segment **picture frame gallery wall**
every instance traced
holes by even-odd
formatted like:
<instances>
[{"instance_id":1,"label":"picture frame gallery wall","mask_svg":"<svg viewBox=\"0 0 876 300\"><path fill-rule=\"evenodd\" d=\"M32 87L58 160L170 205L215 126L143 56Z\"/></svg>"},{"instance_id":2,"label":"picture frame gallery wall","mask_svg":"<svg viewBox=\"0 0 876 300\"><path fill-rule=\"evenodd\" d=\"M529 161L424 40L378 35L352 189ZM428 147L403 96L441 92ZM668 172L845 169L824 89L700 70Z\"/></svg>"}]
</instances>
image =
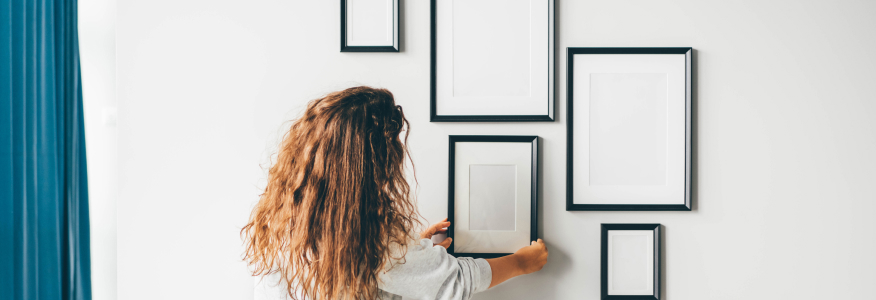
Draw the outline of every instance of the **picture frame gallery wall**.
<instances>
[{"instance_id":1,"label":"picture frame gallery wall","mask_svg":"<svg viewBox=\"0 0 876 300\"><path fill-rule=\"evenodd\" d=\"M690 211L693 49L688 47L615 48L605 47L568 47L567 52L567 113L566 211ZM555 120L554 0L480 0L476 1L430 0L431 15L430 90L430 122L550 122ZM448 237L453 239L446 252L457 257L494 258L508 255L538 239L538 136L498 135L450 135L448 163ZM661 224L601 224L601 299L661 299ZM341 52L399 52L399 0L341 0Z\"/></svg>"},{"instance_id":2,"label":"picture frame gallery wall","mask_svg":"<svg viewBox=\"0 0 876 300\"><path fill-rule=\"evenodd\" d=\"M492 258L504 256L515 252L538 238L537 204L538 200L538 136L473 136L450 135L449 142L448 219L452 223L446 234L454 240L447 250L451 255L480 258Z\"/></svg>"},{"instance_id":3,"label":"picture frame gallery wall","mask_svg":"<svg viewBox=\"0 0 876 300\"><path fill-rule=\"evenodd\" d=\"M567 173L566 209L606 211L691 210L690 188L691 162L692 47L668 48L580 48L570 47L567 51Z\"/></svg>"},{"instance_id":4,"label":"picture frame gallery wall","mask_svg":"<svg viewBox=\"0 0 876 300\"><path fill-rule=\"evenodd\" d=\"M430 86L430 122L509 122L554 121L554 0L509 0L447 1L431 0L431 63Z\"/></svg>"}]
</instances>

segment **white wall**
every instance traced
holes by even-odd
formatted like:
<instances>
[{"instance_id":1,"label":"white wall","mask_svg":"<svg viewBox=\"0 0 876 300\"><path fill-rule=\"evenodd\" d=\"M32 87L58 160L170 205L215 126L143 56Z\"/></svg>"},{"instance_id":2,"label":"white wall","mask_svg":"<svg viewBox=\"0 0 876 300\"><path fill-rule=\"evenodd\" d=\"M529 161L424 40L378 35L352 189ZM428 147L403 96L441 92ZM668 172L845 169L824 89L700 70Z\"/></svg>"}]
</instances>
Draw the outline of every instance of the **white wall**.
<instances>
[{"instance_id":1,"label":"white wall","mask_svg":"<svg viewBox=\"0 0 876 300\"><path fill-rule=\"evenodd\" d=\"M80 58L82 80L88 179L91 240L92 295L94 300L116 300L116 278L117 272L116 257L117 234L116 204L118 197L118 132L115 121L117 103L116 94L115 44L116 0L78 0L78 15Z\"/></svg>"},{"instance_id":2,"label":"white wall","mask_svg":"<svg viewBox=\"0 0 876 300\"><path fill-rule=\"evenodd\" d=\"M418 172L420 209L431 222L446 216L447 142L448 134L519 134L543 136L541 233L552 251L547 267L539 273L519 278L477 296L481 299L597 299L599 294L599 224L605 222L657 222L665 225L665 287L667 299L866 299L876 278L875 196L870 191L876 179L876 84L874 1L558 1L558 122L546 123L458 124L428 122L429 76L429 6L426 0L404 1L402 53L339 53L339 1L155 1L121 1L118 11L118 49L120 193L118 231L118 285L120 299L250 299L253 282L240 261L239 232L264 183L264 167L285 121L297 116L306 102L324 93L362 83L391 89L413 123L411 145ZM693 212L565 212L565 48L569 46L693 46L696 50L695 202Z\"/></svg>"}]
</instances>

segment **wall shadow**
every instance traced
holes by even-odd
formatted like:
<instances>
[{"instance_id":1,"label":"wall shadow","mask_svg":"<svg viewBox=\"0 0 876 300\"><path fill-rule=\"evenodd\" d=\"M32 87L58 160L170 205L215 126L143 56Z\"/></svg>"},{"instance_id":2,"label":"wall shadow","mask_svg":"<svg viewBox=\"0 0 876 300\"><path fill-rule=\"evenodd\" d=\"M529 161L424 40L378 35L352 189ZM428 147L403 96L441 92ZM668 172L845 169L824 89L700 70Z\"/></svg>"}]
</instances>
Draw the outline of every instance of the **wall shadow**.
<instances>
[{"instance_id":1,"label":"wall shadow","mask_svg":"<svg viewBox=\"0 0 876 300\"><path fill-rule=\"evenodd\" d=\"M690 183L691 203L691 211L697 211L699 206L698 187L698 134L698 115L697 111L699 98L698 93L697 79L698 75L698 61L699 51L696 49L692 49L692 61L691 70L692 74L691 81L691 148L691 179Z\"/></svg>"}]
</instances>

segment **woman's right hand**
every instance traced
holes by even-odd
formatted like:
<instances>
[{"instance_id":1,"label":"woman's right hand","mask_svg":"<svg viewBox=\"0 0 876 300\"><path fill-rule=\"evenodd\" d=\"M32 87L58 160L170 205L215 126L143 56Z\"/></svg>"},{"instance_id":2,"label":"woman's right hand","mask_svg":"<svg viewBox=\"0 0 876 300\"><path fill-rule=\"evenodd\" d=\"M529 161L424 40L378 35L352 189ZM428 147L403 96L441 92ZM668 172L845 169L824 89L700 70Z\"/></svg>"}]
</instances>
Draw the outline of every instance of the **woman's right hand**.
<instances>
[{"instance_id":1,"label":"woman's right hand","mask_svg":"<svg viewBox=\"0 0 876 300\"><path fill-rule=\"evenodd\" d=\"M520 270L525 274L529 274L541 270L547 261L548 255L548 251L542 239L538 239L537 241L533 241L530 246L523 247L512 255L518 260Z\"/></svg>"},{"instance_id":2,"label":"woman's right hand","mask_svg":"<svg viewBox=\"0 0 876 300\"><path fill-rule=\"evenodd\" d=\"M490 265L492 274L491 282L489 287L491 288L507 280L516 276L532 273L541 270L547 261L548 255L548 251L542 239L536 241L532 241L530 246L523 247L513 254L497 258L487 259L487 261Z\"/></svg>"}]
</instances>

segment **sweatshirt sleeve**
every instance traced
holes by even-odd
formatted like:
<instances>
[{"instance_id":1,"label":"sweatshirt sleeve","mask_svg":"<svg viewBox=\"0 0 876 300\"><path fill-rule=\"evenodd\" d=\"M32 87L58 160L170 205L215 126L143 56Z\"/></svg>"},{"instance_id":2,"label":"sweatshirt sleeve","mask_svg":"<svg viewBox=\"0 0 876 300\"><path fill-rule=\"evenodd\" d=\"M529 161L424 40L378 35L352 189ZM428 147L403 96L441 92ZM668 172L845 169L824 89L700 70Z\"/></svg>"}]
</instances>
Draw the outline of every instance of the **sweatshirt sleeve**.
<instances>
[{"instance_id":1,"label":"sweatshirt sleeve","mask_svg":"<svg viewBox=\"0 0 876 300\"><path fill-rule=\"evenodd\" d=\"M473 294L486 290L489 286L492 279L492 272L489 264L485 259L457 258L448 254L443 247L434 247L430 239L421 239L419 244L410 245L403 260L395 261L391 268L380 276L381 281L379 285L381 290L409 299L430 300L434 299L449 300L469 300Z\"/></svg>"}]
</instances>

